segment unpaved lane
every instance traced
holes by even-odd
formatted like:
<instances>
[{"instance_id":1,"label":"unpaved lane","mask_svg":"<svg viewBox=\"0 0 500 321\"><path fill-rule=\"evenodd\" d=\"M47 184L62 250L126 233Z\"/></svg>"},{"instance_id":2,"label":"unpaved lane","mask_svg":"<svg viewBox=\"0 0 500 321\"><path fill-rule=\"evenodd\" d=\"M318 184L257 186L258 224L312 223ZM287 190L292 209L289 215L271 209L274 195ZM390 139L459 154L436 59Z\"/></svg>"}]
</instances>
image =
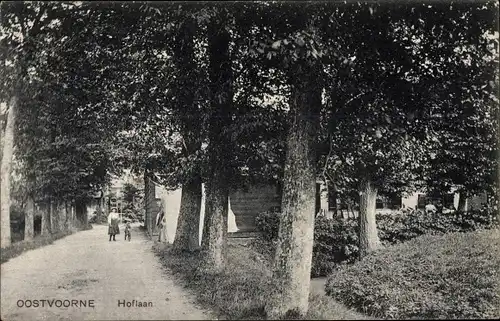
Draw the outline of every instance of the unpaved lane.
<instances>
[{"instance_id":1,"label":"unpaved lane","mask_svg":"<svg viewBox=\"0 0 500 321\"><path fill-rule=\"evenodd\" d=\"M107 226L95 226L92 230L80 232L57 241L51 245L27 252L1 265L1 320L170 320L187 319L192 320L211 319L212 315L195 306L191 297L173 281L172 277L163 269L151 250L151 241L147 240L137 228L133 229L131 242L123 240L124 234L119 235L116 242L109 242L107 238ZM133 300L143 302L151 302L152 307L119 307L117 302L129 302ZM52 300L52 307L47 306L49 302L38 302L40 307L17 307L27 301L18 300ZM55 307L61 304L74 304L69 307ZM83 307L81 300L85 300L87 307ZM91 299L94 303L94 308L90 307Z\"/></svg>"}]
</instances>

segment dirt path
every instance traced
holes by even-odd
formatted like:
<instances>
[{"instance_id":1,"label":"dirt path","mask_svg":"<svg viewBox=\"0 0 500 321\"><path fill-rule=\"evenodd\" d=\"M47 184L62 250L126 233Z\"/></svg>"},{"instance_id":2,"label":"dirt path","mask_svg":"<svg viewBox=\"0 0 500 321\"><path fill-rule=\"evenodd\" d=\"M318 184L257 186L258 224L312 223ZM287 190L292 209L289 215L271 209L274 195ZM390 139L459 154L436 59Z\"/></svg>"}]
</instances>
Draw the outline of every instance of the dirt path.
<instances>
[{"instance_id":1,"label":"dirt path","mask_svg":"<svg viewBox=\"0 0 500 321\"><path fill-rule=\"evenodd\" d=\"M191 320L214 319L209 313L196 307L193 300L184 290L174 283L173 277L164 270L151 250L152 242L146 239L136 226L132 230L132 242L124 241L123 228L116 242L109 242L107 238L107 226L95 226L92 230L80 232L59 240L48 246L27 252L1 265L1 320L146 320L150 319L165 320L187 319ZM151 302L152 307L118 307L118 301L134 301ZM50 308L47 302L38 302L39 307L17 307L27 301L17 300L54 300ZM81 300L85 300L88 307L76 306L82 304ZM94 300L94 308L90 307L90 300Z\"/></svg>"}]
</instances>

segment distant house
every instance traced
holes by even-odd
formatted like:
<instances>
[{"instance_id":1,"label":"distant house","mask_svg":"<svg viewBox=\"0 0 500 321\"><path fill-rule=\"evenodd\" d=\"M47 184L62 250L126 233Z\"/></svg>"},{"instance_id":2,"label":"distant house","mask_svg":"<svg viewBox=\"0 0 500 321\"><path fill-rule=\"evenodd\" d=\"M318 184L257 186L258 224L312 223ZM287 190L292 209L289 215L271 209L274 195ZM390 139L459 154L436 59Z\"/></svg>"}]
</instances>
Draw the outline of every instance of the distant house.
<instances>
[{"instance_id":1,"label":"distant house","mask_svg":"<svg viewBox=\"0 0 500 321\"><path fill-rule=\"evenodd\" d=\"M278 186L267 184L258 184L231 191L229 197L229 209L228 232L235 233L253 232L256 228L255 219L258 214L270 210L279 210L281 206L281 192ZM167 217L167 238L170 243L174 241L180 207L181 189L173 191L168 191L150 181L145 188L145 193L151 196L144 199L145 205L145 226L150 236L158 235L158 231L155 225L156 216L162 203ZM330 218L339 215L343 217L356 217L358 212L357 206L351 203L340 195L329 190L322 181L318 181L316 188L317 193L315 214L323 215ZM402 208L424 208L426 203L438 201L424 193L416 193L403 197L397 194L379 195L376 201L376 211L389 213ZM446 208L458 207L459 194L451 193L440 200ZM468 209L480 208L486 201L485 195L468 198L466 205ZM204 191L203 196L200 217L199 233L202 234L204 214ZM109 190L118 196L116 204L119 208L120 192L120 185L116 184ZM149 190L154 193L154 197L146 192ZM136 182L136 186L142 187L140 182Z\"/></svg>"},{"instance_id":2,"label":"distant house","mask_svg":"<svg viewBox=\"0 0 500 321\"><path fill-rule=\"evenodd\" d=\"M255 231L255 218L259 213L273 209L279 209L281 205L281 195L279 190L276 186L270 185L255 185L248 188L234 191L230 194L231 208L234 213L237 226L240 232ZM420 192L405 196L401 196L401 194L393 193L386 195L378 195L376 202L376 211L379 212L391 213L402 208L423 209L426 204L441 202L443 206L449 209L458 208L459 197L459 193L450 193L440 198L434 198ZM351 204L344 198L328 189L323 181L318 181L316 188L317 193L315 214L322 215L331 218L337 215L345 217L357 216L358 210L355 204ZM469 197L466 201L466 210L480 209L486 203L487 199L485 193L479 195Z\"/></svg>"},{"instance_id":3,"label":"distant house","mask_svg":"<svg viewBox=\"0 0 500 321\"><path fill-rule=\"evenodd\" d=\"M245 189L236 190L230 193L231 208L234 214L237 227L239 231L246 232L255 230L255 217L260 213L275 208L279 208L281 205L281 196L278 187L270 185L255 185Z\"/></svg>"},{"instance_id":4,"label":"distant house","mask_svg":"<svg viewBox=\"0 0 500 321\"><path fill-rule=\"evenodd\" d=\"M426 205L430 203L435 205L441 203L444 208L451 209L458 209L459 205L459 200L460 196L458 192L452 192L447 194L440 197L431 196L424 193L418 193L418 192L407 198L408 199L412 198L412 202L407 202L408 207L419 209L423 209ZM465 210L473 210L480 209L483 205L487 204L487 197L486 193L480 193L479 195L475 195L468 197L465 201Z\"/></svg>"}]
</instances>

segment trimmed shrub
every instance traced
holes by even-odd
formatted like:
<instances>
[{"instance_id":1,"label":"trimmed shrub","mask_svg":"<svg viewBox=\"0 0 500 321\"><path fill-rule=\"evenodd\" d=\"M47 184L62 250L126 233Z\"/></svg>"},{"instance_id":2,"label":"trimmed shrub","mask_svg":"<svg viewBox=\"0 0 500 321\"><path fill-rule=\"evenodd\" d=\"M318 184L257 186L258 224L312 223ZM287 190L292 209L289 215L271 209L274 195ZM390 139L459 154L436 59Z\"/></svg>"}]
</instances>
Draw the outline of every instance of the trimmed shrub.
<instances>
[{"instance_id":1,"label":"trimmed shrub","mask_svg":"<svg viewBox=\"0 0 500 321\"><path fill-rule=\"evenodd\" d=\"M426 213L423 211L398 212L389 214L377 214L377 224L380 240L385 244L395 244L409 240L422 235L439 235L452 232L468 232L480 229L491 229L497 224L494 213L485 209L466 212L444 213Z\"/></svg>"},{"instance_id":2,"label":"trimmed shrub","mask_svg":"<svg viewBox=\"0 0 500 321\"><path fill-rule=\"evenodd\" d=\"M388 319L429 318L446 318L450 319L487 318L496 319L500 318L500 238L500 231L496 229L481 231L465 233L452 233L440 236L428 235L413 239L404 243L387 247L383 250L374 252L355 264L341 266L329 277L326 287L326 293L350 307L378 318Z\"/></svg>"},{"instance_id":3,"label":"trimmed shrub","mask_svg":"<svg viewBox=\"0 0 500 321\"><path fill-rule=\"evenodd\" d=\"M462 213L442 214L427 214L422 211L413 211L406 212L396 212L388 214L377 214L376 218L380 240L385 245L397 244L424 235L439 235L452 232L467 232L479 229L489 229L496 225L494 214L485 210ZM312 276L326 276L340 263L350 263L358 259L358 221L354 218L344 218L338 217L330 219L321 216L316 218L313 249ZM258 250L267 255L272 255L275 247L279 228L280 212L264 212L256 217L256 226L261 233L262 239L266 245L259 244Z\"/></svg>"}]
</instances>

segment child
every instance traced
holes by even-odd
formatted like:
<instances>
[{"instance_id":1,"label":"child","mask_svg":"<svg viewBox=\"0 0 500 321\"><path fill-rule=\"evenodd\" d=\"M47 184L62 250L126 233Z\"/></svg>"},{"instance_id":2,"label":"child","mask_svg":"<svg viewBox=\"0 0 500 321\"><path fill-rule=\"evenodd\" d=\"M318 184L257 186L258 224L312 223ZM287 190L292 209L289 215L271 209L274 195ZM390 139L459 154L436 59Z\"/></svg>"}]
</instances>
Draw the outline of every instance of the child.
<instances>
[{"instance_id":1,"label":"child","mask_svg":"<svg viewBox=\"0 0 500 321\"><path fill-rule=\"evenodd\" d=\"M126 222L125 231L125 240L127 240L127 236L129 241L131 240L131 229L130 222L128 221Z\"/></svg>"}]
</instances>

